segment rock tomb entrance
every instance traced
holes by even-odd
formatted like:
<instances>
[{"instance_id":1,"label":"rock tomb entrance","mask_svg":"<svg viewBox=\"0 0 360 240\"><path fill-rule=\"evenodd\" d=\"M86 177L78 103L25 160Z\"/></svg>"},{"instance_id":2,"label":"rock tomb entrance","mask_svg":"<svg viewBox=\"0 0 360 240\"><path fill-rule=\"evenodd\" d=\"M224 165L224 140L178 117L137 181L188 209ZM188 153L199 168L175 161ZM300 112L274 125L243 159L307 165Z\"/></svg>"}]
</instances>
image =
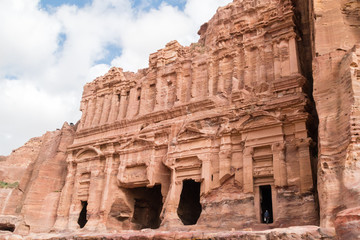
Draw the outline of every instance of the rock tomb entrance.
<instances>
[{"instance_id":1,"label":"rock tomb entrance","mask_svg":"<svg viewBox=\"0 0 360 240\"><path fill-rule=\"evenodd\" d=\"M200 216L202 209L200 202L200 189L201 183L196 182L193 180L184 180L183 183L183 188L181 193L179 205L177 211L177 213L180 219L184 225L192 225L196 224Z\"/></svg>"}]
</instances>

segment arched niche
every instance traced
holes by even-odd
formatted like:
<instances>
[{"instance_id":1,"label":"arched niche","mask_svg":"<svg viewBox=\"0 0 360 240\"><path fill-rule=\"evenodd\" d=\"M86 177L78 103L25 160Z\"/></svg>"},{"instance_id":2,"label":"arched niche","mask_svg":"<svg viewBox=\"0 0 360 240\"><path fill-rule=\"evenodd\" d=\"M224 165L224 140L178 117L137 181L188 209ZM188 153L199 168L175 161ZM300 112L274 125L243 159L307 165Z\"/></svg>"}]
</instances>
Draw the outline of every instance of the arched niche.
<instances>
[{"instance_id":1,"label":"arched niche","mask_svg":"<svg viewBox=\"0 0 360 240\"><path fill-rule=\"evenodd\" d=\"M87 147L81 150L77 153L75 158L78 160L93 158L99 157L103 155L101 151L93 147Z\"/></svg>"}]
</instances>

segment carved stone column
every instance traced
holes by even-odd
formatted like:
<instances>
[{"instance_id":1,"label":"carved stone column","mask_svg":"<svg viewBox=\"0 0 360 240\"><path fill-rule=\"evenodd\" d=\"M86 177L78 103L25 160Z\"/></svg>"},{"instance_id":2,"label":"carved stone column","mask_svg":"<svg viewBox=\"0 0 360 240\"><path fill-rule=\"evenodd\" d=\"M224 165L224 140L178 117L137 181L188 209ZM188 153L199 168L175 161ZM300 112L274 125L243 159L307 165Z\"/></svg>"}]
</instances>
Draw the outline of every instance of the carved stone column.
<instances>
[{"instance_id":1,"label":"carved stone column","mask_svg":"<svg viewBox=\"0 0 360 240\"><path fill-rule=\"evenodd\" d=\"M107 122L110 123L114 123L117 118L118 113L119 109L119 100L120 100L118 95L114 92L111 97L111 105L110 110L109 117Z\"/></svg>"},{"instance_id":2,"label":"carved stone column","mask_svg":"<svg viewBox=\"0 0 360 240\"><path fill-rule=\"evenodd\" d=\"M221 71L223 70L222 68L222 64L225 60L227 58L224 58L222 59L217 62L218 66L217 65L218 69L218 76L217 89L217 93L222 93L226 92L225 89L225 80L223 74L225 74Z\"/></svg>"},{"instance_id":3,"label":"carved stone column","mask_svg":"<svg viewBox=\"0 0 360 240\"><path fill-rule=\"evenodd\" d=\"M182 87L183 81L183 73L177 69L176 74L176 90L175 88L176 93L176 97L174 106L177 106L183 104L186 100L182 90L183 90L183 85Z\"/></svg>"},{"instance_id":4,"label":"carved stone column","mask_svg":"<svg viewBox=\"0 0 360 240\"><path fill-rule=\"evenodd\" d=\"M210 191L211 187L211 172L212 174L211 158L212 154L211 153L207 155L206 158L202 159L202 176L203 180L202 187L203 193L206 193Z\"/></svg>"},{"instance_id":5,"label":"carved stone column","mask_svg":"<svg viewBox=\"0 0 360 240\"><path fill-rule=\"evenodd\" d=\"M102 125L106 123L109 117L110 112L111 102L112 100L110 95L108 93L106 96L105 94L104 100L103 109L100 120L100 125Z\"/></svg>"},{"instance_id":6,"label":"carved stone column","mask_svg":"<svg viewBox=\"0 0 360 240\"><path fill-rule=\"evenodd\" d=\"M244 144L246 143L242 142L238 145L234 145L232 151L232 164L235 169L235 179L236 183L240 186L243 186L243 178L244 180L243 173L243 162Z\"/></svg>"},{"instance_id":7,"label":"carved stone column","mask_svg":"<svg viewBox=\"0 0 360 240\"><path fill-rule=\"evenodd\" d=\"M282 39L279 44L278 46L280 54L281 68L281 77L287 76L290 75L290 68L289 49L289 44L287 39Z\"/></svg>"},{"instance_id":8,"label":"carved stone column","mask_svg":"<svg viewBox=\"0 0 360 240\"><path fill-rule=\"evenodd\" d=\"M274 76L275 80L278 80L281 76L281 66L280 55L278 47L278 43L276 42L274 42L273 45L274 62Z\"/></svg>"},{"instance_id":9,"label":"carved stone column","mask_svg":"<svg viewBox=\"0 0 360 240\"><path fill-rule=\"evenodd\" d=\"M83 129L85 125L85 123L88 113L87 114L88 105L88 101L86 101L82 100L81 102L80 109L81 113L82 111L82 115L78 129L79 130Z\"/></svg>"},{"instance_id":10,"label":"carved stone column","mask_svg":"<svg viewBox=\"0 0 360 240\"><path fill-rule=\"evenodd\" d=\"M287 185L287 172L285 158L285 143L276 143L272 145L273 159L274 176L275 186L278 186L283 187Z\"/></svg>"},{"instance_id":11,"label":"carved stone column","mask_svg":"<svg viewBox=\"0 0 360 240\"><path fill-rule=\"evenodd\" d=\"M299 73L299 68L298 55L297 50L295 37L297 36L293 36L289 41L289 49L290 67L290 73Z\"/></svg>"},{"instance_id":12,"label":"carved stone column","mask_svg":"<svg viewBox=\"0 0 360 240\"><path fill-rule=\"evenodd\" d=\"M171 182L168 194L164 204L163 210L161 215L163 220L161 224L161 227L165 229L170 229L174 226L178 225L182 226L183 225L180 219L177 214L178 205L179 205L182 188L182 181L176 181L175 159L168 159L166 165L171 168Z\"/></svg>"},{"instance_id":13,"label":"carved stone column","mask_svg":"<svg viewBox=\"0 0 360 240\"><path fill-rule=\"evenodd\" d=\"M91 124L94 116L95 108L95 100L93 98L88 101L87 116L85 122L85 128L91 127Z\"/></svg>"},{"instance_id":14,"label":"carved stone column","mask_svg":"<svg viewBox=\"0 0 360 240\"><path fill-rule=\"evenodd\" d=\"M88 221L85 226L85 229L90 230L96 230L100 221L100 208L101 200L103 193L104 171L105 170L101 168L101 166L96 167L98 168L92 170L91 173L91 178L89 190L89 194L87 211ZM101 161L102 160L98 159L94 161L96 161L101 165Z\"/></svg>"},{"instance_id":15,"label":"carved stone column","mask_svg":"<svg viewBox=\"0 0 360 240\"><path fill-rule=\"evenodd\" d=\"M311 169L310 156L309 147L311 139L307 138L308 139L297 139L296 144L298 152L298 157L300 173L300 185L301 193L307 192L308 191L312 189L313 185L312 173Z\"/></svg>"},{"instance_id":16,"label":"carved stone column","mask_svg":"<svg viewBox=\"0 0 360 240\"><path fill-rule=\"evenodd\" d=\"M98 96L96 100L96 107L94 117L92 122L92 126L95 126L99 124L100 120L103 110L104 96Z\"/></svg>"},{"instance_id":17,"label":"carved stone column","mask_svg":"<svg viewBox=\"0 0 360 240\"><path fill-rule=\"evenodd\" d=\"M157 72L156 90L156 97L155 95L156 100L154 110L155 111L163 110L165 107L166 89L164 88L168 87L165 85L165 81L159 72Z\"/></svg>"},{"instance_id":18,"label":"carved stone column","mask_svg":"<svg viewBox=\"0 0 360 240\"><path fill-rule=\"evenodd\" d=\"M222 183L227 180L230 176L231 172L231 138L230 134L227 135L222 137L221 140L219 156L219 160L220 164L219 168L219 175L220 183Z\"/></svg>"},{"instance_id":19,"label":"carved stone column","mask_svg":"<svg viewBox=\"0 0 360 240\"><path fill-rule=\"evenodd\" d=\"M210 97L214 95L214 82L215 78L214 73L214 63L212 59L208 64L208 92Z\"/></svg>"},{"instance_id":20,"label":"carved stone column","mask_svg":"<svg viewBox=\"0 0 360 240\"><path fill-rule=\"evenodd\" d=\"M121 92L120 100L120 104L119 113L117 119L119 120L123 119L126 115L127 101L128 96L127 95L127 91L123 89Z\"/></svg>"},{"instance_id":21,"label":"carved stone column","mask_svg":"<svg viewBox=\"0 0 360 240\"><path fill-rule=\"evenodd\" d=\"M250 47L245 47L244 50L244 62L246 65L245 64L244 75L244 86L251 86L251 83L255 80L253 79L252 78L252 74L251 57L252 51L251 53Z\"/></svg>"},{"instance_id":22,"label":"carved stone column","mask_svg":"<svg viewBox=\"0 0 360 240\"><path fill-rule=\"evenodd\" d=\"M72 158L72 154L70 153L69 152L67 159L68 166L67 168L68 172L66 178L65 184L61 192L61 194L58 206L57 212L57 216L56 221L54 225L54 229L57 230L62 230L67 229L69 213L72 197L74 193L74 188L76 169L76 164Z\"/></svg>"},{"instance_id":23,"label":"carved stone column","mask_svg":"<svg viewBox=\"0 0 360 240\"><path fill-rule=\"evenodd\" d=\"M257 47L259 47L258 62L259 62L258 71L258 76L257 81L260 82L266 82L266 75L267 71L266 66L265 51L265 47L266 46L262 45Z\"/></svg>"},{"instance_id":24,"label":"carved stone column","mask_svg":"<svg viewBox=\"0 0 360 240\"><path fill-rule=\"evenodd\" d=\"M110 185L111 181L111 177L112 175L114 158L113 155L115 151L113 145L109 143L108 147L107 152L105 155L106 159L104 171L104 176L105 174L103 185L103 190L101 199L100 210L100 215L103 223L107 222L106 221L106 204L109 198Z\"/></svg>"},{"instance_id":25,"label":"carved stone column","mask_svg":"<svg viewBox=\"0 0 360 240\"><path fill-rule=\"evenodd\" d=\"M76 172L74 176L74 181L73 185L72 194L70 198L69 214L68 221L68 229L70 230L74 230L79 229L79 226L77 222L79 217L79 214L82 208L81 203L81 201L78 196L79 186L79 182L82 173L78 171L78 164L76 167Z\"/></svg>"},{"instance_id":26,"label":"carved stone column","mask_svg":"<svg viewBox=\"0 0 360 240\"><path fill-rule=\"evenodd\" d=\"M244 193L253 193L254 189L253 184L253 148L251 147L245 147L244 152L243 159L243 163L244 175L243 173L244 179L244 185L243 190L244 188Z\"/></svg>"}]
</instances>

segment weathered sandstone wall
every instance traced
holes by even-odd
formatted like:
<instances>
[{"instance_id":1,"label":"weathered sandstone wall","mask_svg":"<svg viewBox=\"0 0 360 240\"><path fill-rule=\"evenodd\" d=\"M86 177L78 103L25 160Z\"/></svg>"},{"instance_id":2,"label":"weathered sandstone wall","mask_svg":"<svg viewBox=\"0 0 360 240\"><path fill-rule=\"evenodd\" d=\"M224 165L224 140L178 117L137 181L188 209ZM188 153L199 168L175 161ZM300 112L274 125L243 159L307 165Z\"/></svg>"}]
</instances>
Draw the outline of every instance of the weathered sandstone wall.
<instances>
[{"instance_id":1,"label":"weathered sandstone wall","mask_svg":"<svg viewBox=\"0 0 360 240\"><path fill-rule=\"evenodd\" d=\"M360 194L360 167L358 158L359 126L359 75L360 11L360 1L344 0L327 0L325 1L314 1L314 59L313 63L314 75L314 96L319 119L319 153L318 176L318 186L320 206L321 227L333 228L336 214L345 209L359 206Z\"/></svg>"},{"instance_id":2,"label":"weathered sandstone wall","mask_svg":"<svg viewBox=\"0 0 360 240\"><path fill-rule=\"evenodd\" d=\"M10 168L19 168L16 176L8 174L0 180L11 182L19 182L19 185L12 188L0 188L0 196L2 196L0 207L0 215L3 215L1 221L6 221L10 218L10 222L14 224L18 233L37 232L49 232L53 225L56 217L56 212L59 199L60 193L65 181L66 171L66 163L67 147L72 143L75 131L75 127L65 123L61 130L52 132L48 132L41 137L32 139L23 147L16 150L5 160L5 164L0 167L6 171ZM12 178L7 177L12 176Z\"/></svg>"},{"instance_id":3,"label":"weathered sandstone wall","mask_svg":"<svg viewBox=\"0 0 360 240\"><path fill-rule=\"evenodd\" d=\"M103 238L95 232L137 230L149 228L173 231L171 232L123 232L122 236L107 234L107 238L202 238L277 239L331 239L335 229L339 239L356 239L359 235L360 169L359 156L360 32L360 2L355 0L235 0L230 4L219 9L212 19L200 27L198 42L185 48L174 40L150 56L148 68L133 73L114 67L106 74L85 85L81 105L82 117L77 126L64 125L62 129L31 140L7 157L0 157L0 182L19 183L12 188L0 188L0 229L25 234L31 232L33 240L43 237L32 233L59 232L66 231L80 233L79 239L87 239L86 232L93 232L92 239ZM201 232L175 232L196 230L205 231L228 231L234 229L261 230L269 228L319 224L323 228L307 227L251 233L206 234ZM264 210L271 210L270 225L264 224ZM72 235L47 235L52 239L64 238L73 239Z\"/></svg>"},{"instance_id":4,"label":"weathered sandstone wall","mask_svg":"<svg viewBox=\"0 0 360 240\"><path fill-rule=\"evenodd\" d=\"M200 41L185 48L174 40L149 57L149 68L133 73L123 72L121 68L113 68L104 76L98 78L85 86L81 104L82 116L73 144L69 146L68 173L59 204L55 229L78 230L82 228L88 231L153 228L174 229L200 229L263 228L263 215L266 209L270 210L272 226L283 226L317 224L318 218L311 162L316 160L312 153L314 138L309 127L313 117L311 98L311 80L307 78L309 65L304 56L306 51L299 46L299 28L291 1L268 0L264 1L236 1L218 10L214 17L199 30Z\"/></svg>"}]
</instances>

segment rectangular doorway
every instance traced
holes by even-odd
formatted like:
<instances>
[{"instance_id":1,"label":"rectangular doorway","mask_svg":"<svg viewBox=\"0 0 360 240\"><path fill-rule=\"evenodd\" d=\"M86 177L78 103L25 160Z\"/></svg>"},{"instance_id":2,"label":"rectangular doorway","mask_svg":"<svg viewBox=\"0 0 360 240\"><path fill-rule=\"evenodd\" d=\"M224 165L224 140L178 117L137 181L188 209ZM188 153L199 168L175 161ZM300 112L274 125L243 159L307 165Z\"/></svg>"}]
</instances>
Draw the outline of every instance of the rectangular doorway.
<instances>
[{"instance_id":1,"label":"rectangular doorway","mask_svg":"<svg viewBox=\"0 0 360 240\"><path fill-rule=\"evenodd\" d=\"M271 185L266 185L262 186L259 186L260 198L261 223L266 223L265 215L265 213L267 209L268 213L269 218L268 223L273 223L273 216L272 197L272 192Z\"/></svg>"}]
</instances>

